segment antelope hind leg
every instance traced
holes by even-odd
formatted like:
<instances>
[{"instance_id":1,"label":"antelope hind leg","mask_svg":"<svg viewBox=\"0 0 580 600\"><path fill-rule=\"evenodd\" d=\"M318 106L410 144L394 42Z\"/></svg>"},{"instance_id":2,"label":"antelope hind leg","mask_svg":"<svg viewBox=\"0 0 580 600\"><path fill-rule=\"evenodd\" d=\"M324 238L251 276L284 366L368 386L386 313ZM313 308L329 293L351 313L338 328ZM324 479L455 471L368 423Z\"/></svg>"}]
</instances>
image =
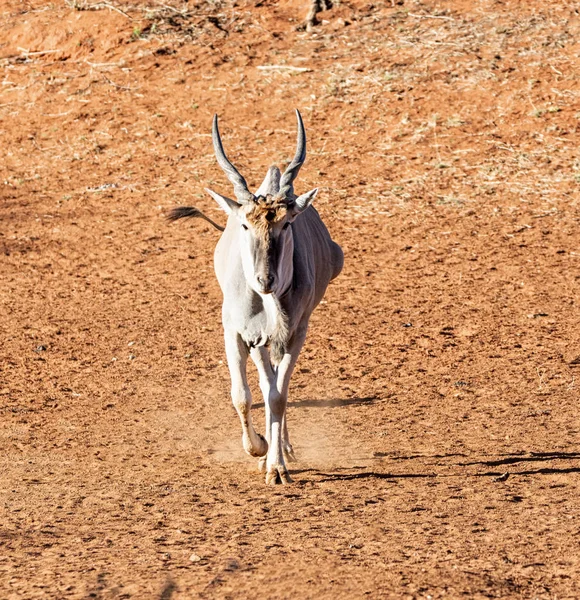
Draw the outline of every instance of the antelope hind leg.
<instances>
[{"instance_id":1,"label":"antelope hind leg","mask_svg":"<svg viewBox=\"0 0 580 600\"><path fill-rule=\"evenodd\" d=\"M292 444L290 443L287 425L287 416L285 412L283 420L282 439L282 448L284 456L286 461L291 462L296 462L297 460L293 448Z\"/></svg>"}]
</instances>

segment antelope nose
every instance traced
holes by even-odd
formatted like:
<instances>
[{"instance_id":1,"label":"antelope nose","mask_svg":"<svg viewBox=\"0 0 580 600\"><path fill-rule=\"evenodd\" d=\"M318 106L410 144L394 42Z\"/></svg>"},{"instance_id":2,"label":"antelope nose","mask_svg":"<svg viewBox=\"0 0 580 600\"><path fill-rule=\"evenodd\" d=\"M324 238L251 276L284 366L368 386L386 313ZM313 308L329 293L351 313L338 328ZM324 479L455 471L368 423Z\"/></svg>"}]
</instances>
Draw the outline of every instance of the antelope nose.
<instances>
[{"instance_id":1,"label":"antelope nose","mask_svg":"<svg viewBox=\"0 0 580 600\"><path fill-rule=\"evenodd\" d=\"M271 276L264 277L258 276L257 279L258 282L264 291L265 292L270 292L274 283L275 277L270 275Z\"/></svg>"}]
</instances>

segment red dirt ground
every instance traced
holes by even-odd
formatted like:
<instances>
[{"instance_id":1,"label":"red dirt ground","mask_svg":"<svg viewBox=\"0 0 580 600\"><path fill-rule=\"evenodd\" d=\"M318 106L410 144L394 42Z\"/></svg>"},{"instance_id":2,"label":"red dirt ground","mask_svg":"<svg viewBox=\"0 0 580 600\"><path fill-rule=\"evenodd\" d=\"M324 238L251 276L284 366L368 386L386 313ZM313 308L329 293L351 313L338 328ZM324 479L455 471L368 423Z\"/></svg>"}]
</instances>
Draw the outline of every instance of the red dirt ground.
<instances>
[{"instance_id":1,"label":"red dirt ground","mask_svg":"<svg viewBox=\"0 0 580 600\"><path fill-rule=\"evenodd\" d=\"M580 427L577 378L580 366L579 223L580 19L576 3L551 0L339 2L310 33L304 30L305 1L119 2L4 0L0 5L0 217L0 375L0 523L0 597L5 598L487 598L580 598ZM208 185L229 194L229 188L214 159L209 135L212 114L220 114L225 147L253 186L271 163L285 164L295 149L294 107L301 109L309 136L309 156L297 189L321 188L316 205L345 254L345 268L314 315L291 390L289 424L299 462L293 465L294 486L267 487L242 449L239 423L229 400L229 381L221 337L220 294L211 267L217 232L201 221L167 224L163 217L176 204L194 204L223 223L224 217L202 189ZM260 397L256 396L255 418L263 420Z\"/></svg>"}]
</instances>

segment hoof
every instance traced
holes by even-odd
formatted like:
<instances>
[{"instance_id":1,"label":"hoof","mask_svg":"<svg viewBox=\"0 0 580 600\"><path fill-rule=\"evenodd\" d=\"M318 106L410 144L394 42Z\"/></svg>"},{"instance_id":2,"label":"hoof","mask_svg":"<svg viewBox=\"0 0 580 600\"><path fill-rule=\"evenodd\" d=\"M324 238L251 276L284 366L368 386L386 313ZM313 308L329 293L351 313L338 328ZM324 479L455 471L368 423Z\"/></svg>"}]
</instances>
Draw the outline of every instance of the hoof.
<instances>
[{"instance_id":1,"label":"hoof","mask_svg":"<svg viewBox=\"0 0 580 600\"><path fill-rule=\"evenodd\" d=\"M242 438L242 442L244 449L250 456L257 457L261 457L266 455L268 451L268 444L265 438L261 434L256 433L256 443L254 444L250 441L249 437L243 436Z\"/></svg>"},{"instance_id":2,"label":"hoof","mask_svg":"<svg viewBox=\"0 0 580 600\"><path fill-rule=\"evenodd\" d=\"M297 461L293 448L289 443L283 450L285 460L289 462L297 462Z\"/></svg>"},{"instance_id":3,"label":"hoof","mask_svg":"<svg viewBox=\"0 0 580 600\"><path fill-rule=\"evenodd\" d=\"M260 458L258 462L258 471L262 473L266 473L267 467L267 460L266 456L260 457Z\"/></svg>"},{"instance_id":4,"label":"hoof","mask_svg":"<svg viewBox=\"0 0 580 600\"><path fill-rule=\"evenodd\" d=\"M266 484L271 485L283 484L287 484L294 483L288 472L284 467L271 467L266 474Z\"/></svg>"}]
</instances>

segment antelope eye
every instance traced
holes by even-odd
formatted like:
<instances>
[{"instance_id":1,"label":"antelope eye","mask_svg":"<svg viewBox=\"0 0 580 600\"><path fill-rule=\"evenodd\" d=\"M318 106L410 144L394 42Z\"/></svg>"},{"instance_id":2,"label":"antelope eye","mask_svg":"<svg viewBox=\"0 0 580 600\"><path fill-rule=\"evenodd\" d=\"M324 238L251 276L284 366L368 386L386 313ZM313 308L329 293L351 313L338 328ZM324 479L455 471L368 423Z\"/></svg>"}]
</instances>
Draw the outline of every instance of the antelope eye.
<instances>
[{"instance_id":1,"label":"antelope eye","mask_svg":"<svg viewBox=\"0 0 580 600\"><path fill-rule=\"evenodd\" d=\"M283 230L285 230L290 226L290 222L286 222L283 226Z\"/></svg>"},{"instance_id":2,"label":"antelope eye","mask_svg":"<svg viewBox=\"0 0 580 600\"><path fill-rule=\"evenodd\" d=\"M244 230L248 230L248 227L244 224L242 224L242 227Z\"/></svg>"}]
</instances>

